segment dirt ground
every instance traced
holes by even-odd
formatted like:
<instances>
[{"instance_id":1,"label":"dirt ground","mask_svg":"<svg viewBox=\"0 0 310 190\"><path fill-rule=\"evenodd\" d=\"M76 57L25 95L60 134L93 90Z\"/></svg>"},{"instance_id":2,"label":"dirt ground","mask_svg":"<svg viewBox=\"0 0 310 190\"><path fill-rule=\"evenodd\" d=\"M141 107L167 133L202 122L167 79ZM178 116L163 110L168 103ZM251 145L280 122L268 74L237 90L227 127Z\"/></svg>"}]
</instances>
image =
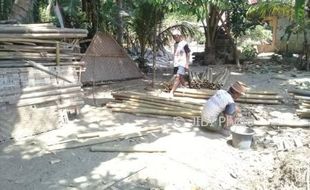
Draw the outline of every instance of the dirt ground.
<instances>
[{"instance_id":1,"label":"dirt ground","mask_svg":"<svg viewBox=\"0 0 310 190\"><path fill-rule=\"evenodd\" d=\"M86 105L82 109L79 117L70 120L68 124L58 129L28 138L5 142L0 145L0 189L10 190L57 189L101 189L115 182L113 186L107 189L151 189L180 190L217 189L290 189L295 188L305 189L309 184L310 166L309 159L310 155L309 146L309 129L276 127L253 127L256 133L252 148L248 150L238 150L230 145L231 136L227 137L195 127L188 121L176 123L172 117L160 118L154 118L121 113L113 113L103 105L112 99L111 92L122 90L137 90L142 91L149 86L151 76L145 78L102 85L94 88L90 87L84 88ZM255 73L261 70L261 66L254 64L241 72L230 65L231 75L229 83L240 79L253 89L260 90L269 90L278 92L285 97L285 102L280 105L254 105L244 104L240 105L243 111L244 121L254 120L247 110L250 110L261 119L279 119L283 121L288 121L298 119L294 113L296 108L286 91L305 81L310 81L309 73L299 72L293 69ZM104 143L108 147L127 147L148 145L168 150L164 153L119 153L91 152L88 146L79 148L51 151L47 149L48 145L55 144L61 141L74 140L78 134L82 134L96 131L117 132L151 128L149 127L162 127L161 131L140 137ZM283 139L290 141L298 139L303 143L298 147L294 146L287 150L282 150L277 147L277 140ZM158 71L157 86L170 77L171 69ZM281 75L286 80L272 79L276 75ZM214 66L214 71L222 69L226 66ZM193 66L192 70L200 70L204 67ZM257 68L251 73L251 67ZM121 179L131 174L127 179ZM158 88L155 92L161 92Z\"/></svg>"}]
</instances>

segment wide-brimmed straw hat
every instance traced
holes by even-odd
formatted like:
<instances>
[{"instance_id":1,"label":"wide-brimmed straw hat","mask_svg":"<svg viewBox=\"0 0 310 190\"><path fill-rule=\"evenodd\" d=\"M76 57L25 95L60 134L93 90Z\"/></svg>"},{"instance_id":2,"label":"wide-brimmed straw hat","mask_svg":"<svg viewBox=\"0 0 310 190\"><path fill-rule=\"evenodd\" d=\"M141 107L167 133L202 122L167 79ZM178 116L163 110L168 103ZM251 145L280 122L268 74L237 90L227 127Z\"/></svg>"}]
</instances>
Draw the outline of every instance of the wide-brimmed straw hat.
<instances>
[{"instance_id":1,"label":"wide-brimmed straw hat","mask_svg":"<svg viewBox=\"0 0 310 190\"><path fill-rule=\"evenodd\" d=\"M239 81L236 81L235 83L231 85L231 88L235 91L241 94L241 95L245 95L246 89L247 91L247 86L243 83Z\"/></svg>"}]
</instances>

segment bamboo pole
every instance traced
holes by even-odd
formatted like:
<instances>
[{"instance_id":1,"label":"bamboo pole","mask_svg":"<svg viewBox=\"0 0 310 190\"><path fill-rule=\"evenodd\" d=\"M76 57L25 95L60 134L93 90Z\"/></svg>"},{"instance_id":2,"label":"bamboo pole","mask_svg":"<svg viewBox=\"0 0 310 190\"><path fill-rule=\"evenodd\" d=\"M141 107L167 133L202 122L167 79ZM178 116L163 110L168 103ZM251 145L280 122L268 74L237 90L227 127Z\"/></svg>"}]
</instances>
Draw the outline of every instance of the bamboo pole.
<instances>
[{"instance_id":1,"label":"bamboo pole","mask_svg":"<svg viewBox=\"0 0 310 190\"><path fill-rule=\"evenodd\" d=\"M55 60L57 55L53 53L45 53L27 52L6 52L0 51L0 59L6 59L4 60L11 59L34 59L43 58L47 60L53 59ZM62 53L60 56L61 59L70 59L68 60L77 59L81 59L82 54L71 53L67 54Z\"/></svg>"},{"instance_id":2,"label":"bamboo pole","mask_svg":"<svg viewBox=\"0 0 310 190\"><path fill-rule=\"evenodd\" d=\"M306 96L302 96L294 95L294 98L300 100L305 100L310 101L310 97Z\"/></svg>"},{"instance_id":3,"label":"bamboo pole","mask_svg":"<svg viewBox=\"0 0 310 190\"><path fill-rule=\"evenodd\" d=\"M70 83L73 83L71 80L67 79L64 77L60 76L56 73L52 72L53 71L48 70L48 68L44 66L33 61L28 61L29 64L34 67L42 71L54 76L63 80Z\"/></svg>"},{"instance_id":4,"label":"bamboo pole","mask_svg":"<svg viewBox=\"0 0 310 190\"><path fill-rule=\"evenodd\" d=\"M310 91L306 90L296 89L291 89L293 90L288 90L289 93L292 93L296 95L305 96L310 96Z\"/></svg>"},{"instance_id":5,"label":"bamboo pole","mask_svg":"<svg viewBox=\"0 0 310 190\"><path fill-rule=\"evenodd\" d=\"M202 110L202 106L200 105L194 104L190 104L196 106L196 108L187 108L181 107L177 105L171 105L164 103L154 102L148 101L137 99L132 99L130 100L125 100L122 102L134 102L140 104L138 103L143 104L149 104L154 106L163 107L170 107L176 109L185 109L196 110L200 111ZM187 103L185 104L189 104L191 103Z\"/></svg>"},{"instance_id":6,"label":"bamboo pole","mask_svg":"<svg viewBox=\"0 0 310 190\"><path fill-rule=\"evenodd\" d=\"M75 93L71 94L64 94L56 96L47 97L43 97L28 99L18 100L18 103L12 102L12 104L16 104L17 107L21 107L26 106L38 104L42 103L55 101L58 100L74 98L80 98L84 96L80 93Z\"/></svg>"},{"instance_id":7,"label":"bamboo pole","mask_svg":"<svg viewBox=\"0 0 310 190\"><path fill-rule=\"evenodd\" d=\"M142 94L130 92L125 92L121 94L113 93L112 94L116 99L121 97L137 99L141 99L143 100L155 102L164 103L171 105L174 105L187 108L195 109L198 104L194 105L190 104L185 104L188 102L179 100L165 98L153 96L147 96Z\"/></svg>"},{"instance_id":8,"label":"bamboo pole","mask_svg":"<svg viewBox=\"0 0 310 190\"><path fill-rule=\"evenodd\" d=\"M54 52L56 51L56 47L47 46L27 45L0 45L0 50L4 51L21 51L40 52L44 51L49 52ZM61 51L72 51L72 48L69 48L62 45L63 46L58 45L61 47L59 47ZM59 44L59 41L58 43L55 44Z\"/></svg>"},{"instance_id":9,"label":"bamboo pole","mask_svg":"<svg viewBox=\"0 0 310 190\"><path fill-rule=\"evenodd\" d=\"M109 142L125 139L135 138L144 136L149 134L153 132L157 132L161 130L161 127L151 127L153 128L143 129L136 132L124 134L117 134L109 136L101 137L103 138L91 139L86 141L78 142L74 141L61 144L58 143L53 145L49 145L48 150L52 151L53 150L67 149L80 148L82 147L95 145L104 143Z\"/></svg>"},{"instance_id":10,"label":"bamboo pole","mask_svg":"<svg viewBox=\"0 0 310 190\"><path fill-rule=\"evenodd\" d=\"M29 34L31 33L19 34L1 34L0 32L0 38L24 38L33 39L31 38L38 39L60 39L67 38L65 39L74 38L83 38L87 37L87 33L74 33L76 34L70 33L37 33Z\"/></svg>"},{"instance_id":11,"label":"bamboo pole","mask_svg":"<svg viewBox=\"0 0 310 190\"><path fill-rule=\"evenodd\" d=\"M22 89L7 91L0 91L0 95L6 95L6 96L18 94L20 95L30 93L44 91L48 91L62 89L77 87L81 87L81 84L77 83L73 84L69 84L58 86L53 85L43 86L31 87L27 87Z\"/></svg>"},{"instance_id":12,"label":"bamboo pole","mask_svg":"<svg viewBox=\"0 0 310 190\"><path fill-rule=\"evenodd\" d=\"M148 109L156 111L158 110L163 111L169 111L174 112L177 110L181 109L183 113L184 112L189 112L193 114L200 115L202 111L198 110L186 109L178 107L162 106L157 106L146 104L135 104L131 102L127 102L129 103L109 103L108 102L107 107L111 108L115 108L134 109Z\"/></svg>"},{"instance_id":13,"label":"bamboo pole","mask_svg":"<svg viewBox=\"0 0 310 190\"><path fill-rule=\"evenodd\" d=\"M34 34L39 33L46 34L83 34L87 35L88 33L88 31L84 29L63 28L53 28L35 27L30 27L32 28L25 26L26 27L22 26L16 27L7 26L5 27L0 27L0 34L24 34L22 33L30 34Z\"/></svg>"},{"instance_id":14,"label":"bamboo pole","mask_svg":"<svg viewBox=\"0 0 310 190\"><path fill-rule=\"evenodd\" d=\"M157 110L149 109L142 109L120 108L112 108L112 111L115 112L129 113L136 114L136 113L141 114L148 114L161 115L165 116L180 117L188 118L191 119L199 116L201 115L190 113L192 112L188 112L172 111Z\"/></svg>"},{"instance_id":15,"label":"bamboo pole","mask_svg":"<svg viewBox=\"0 0 310 190\"><path fill-rule=\"evenodd\" d=\"M209 82L212 83L213 83L213 72L212 68L210 68L208 69L210 73L209 76Z\"/></svg>"},{"instance_id":16,"label":"bamboo pole","mask_svg":"<svg viewBox=\"0 0 310 190\"><path fill-rule=\"evenodd\" d=\"M34 39L20 38L9 37L6 37L4 38L0 37L0 42L14 42L18 43L27 42L32 43L49 44L56 44L58 42L63 45L71 45L65 42L61 42L52 40Z\"/></svg>"},{"instance_id":17,"label":"bamboo pole","mask_svg":"<svg viewBox=\"0 0 310 190\"><path fill-rule=\"evenodd\" d=\"M254 100L280 100L283 98L279 96L260 95L253 95L247 94L242 96L236 101L241 100L251 100L252 102L252 98ZM176 96L185 97L197 98L204 99L210 98L213 95L211 94L202 94L186 93L180 93L176 91L175 94Z\"/></svg>"},{"instance_id":18,"label":"bamboo pole","mask_svg":"<svg viewBox=\"0 0 310 190\"><path fill-rule=\"evenodd\" d=\"M59 65L60 63L60 48L59 43L56 43L56 65Z\"/></svg>"},{"instance_id":19,"label":"bamboo pole","mask_svg":"<svg viewBox=\"0 0 310 190\"><path fill-rule=\"evenodd\" d=\"M286 121L280 122L264 121L254 121L253 126L277 126L288 127L305 128L310 128L310 122L308 121L302 121L304 122L300 121L296 120L297 121Z\"/></svg>"},{"instance_id":20,"label":"bamboo pole","mask_svg":"<svg viewBox=\"0 0 310 190\"><path fill-rule=\"evenodd\" d=\"M163 153L167 151L165 150L156 148L148 147L130 147L126 148L110 147L102 146L96 145L98 146L92 146L90 149L90 151L95 152L118 152L135 153Z\"/></svg>"}]
</instances>

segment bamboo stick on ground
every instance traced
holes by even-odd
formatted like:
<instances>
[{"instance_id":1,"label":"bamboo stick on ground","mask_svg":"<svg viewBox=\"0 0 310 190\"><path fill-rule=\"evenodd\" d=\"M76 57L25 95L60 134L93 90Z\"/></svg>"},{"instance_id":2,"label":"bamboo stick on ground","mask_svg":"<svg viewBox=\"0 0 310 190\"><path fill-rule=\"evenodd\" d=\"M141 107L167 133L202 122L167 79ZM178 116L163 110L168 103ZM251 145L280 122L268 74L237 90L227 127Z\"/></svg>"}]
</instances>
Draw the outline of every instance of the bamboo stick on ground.
<instances>
[{"instance_id":1,"label":"bamboo stick on ground","mask_svg":"<svg viewBox=\"0 0 310 190\"><path fill-rule=\"evenodd\" d=\"M118 134L112 135L107 137L107 136L101 138L93 139L87 140L89 141L77 142L76 141L60 144L58 143L53 145L49 145L48 150L70 149L94 145L110 142L123 139L127 139L141 137L149 134L153 132L157 132L161 130L161 127L153 127L148 129L143 129L139 131L132 133L122 134Z\"/></svg>"},{"instance_id":2,"label":"bamboo stick on ground","mask_svg":"<svg viewBox=\"0 0 310 190\"><path fill-rule=\"evenodd\" d=\"M277 126L288 127L305 128L310 128L310 122L308 121L301 121L295 120L297 121L287 121L281 122L265 121L254 121L253 125L256 126Z\"/></svg>"},{"instance_id":3,"label":"bamboo stick on ground","mask_svg":"<svg viewBox=\"0 0 310 190\"><path fill-rule=\"evenodd\" d=\"M90 151L95 152L118 152L135 153L163 153L167 151L165 150L156 148L148 147L132 147L124 148L110 147L95 145L97 146L92 146L90 149Z\"/></svg>"}]
</instances>

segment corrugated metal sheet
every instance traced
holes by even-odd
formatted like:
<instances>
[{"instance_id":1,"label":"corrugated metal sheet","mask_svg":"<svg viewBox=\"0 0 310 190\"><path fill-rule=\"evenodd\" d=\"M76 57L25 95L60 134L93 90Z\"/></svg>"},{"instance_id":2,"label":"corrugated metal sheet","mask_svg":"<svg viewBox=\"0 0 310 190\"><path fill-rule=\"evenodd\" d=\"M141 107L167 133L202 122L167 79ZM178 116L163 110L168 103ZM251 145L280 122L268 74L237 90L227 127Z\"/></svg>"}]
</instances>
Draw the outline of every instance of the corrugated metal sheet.
<instances>
[{"instance_id":1,"label":"corrugated metal sheet","mask_svg":"<svg viewBox=\"0 0 310 190\"><path fill-rule=\"evenodd\" d=\"M94 37L89 47L88 48L84 57L82 60L86 63L86 71L82 75L82 83L108 81L130 79L143 77L139 69L126 53L123 48L119 46L117 42L109 35L98 32Z\"/></svg>"}]
</instances>

